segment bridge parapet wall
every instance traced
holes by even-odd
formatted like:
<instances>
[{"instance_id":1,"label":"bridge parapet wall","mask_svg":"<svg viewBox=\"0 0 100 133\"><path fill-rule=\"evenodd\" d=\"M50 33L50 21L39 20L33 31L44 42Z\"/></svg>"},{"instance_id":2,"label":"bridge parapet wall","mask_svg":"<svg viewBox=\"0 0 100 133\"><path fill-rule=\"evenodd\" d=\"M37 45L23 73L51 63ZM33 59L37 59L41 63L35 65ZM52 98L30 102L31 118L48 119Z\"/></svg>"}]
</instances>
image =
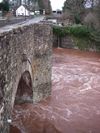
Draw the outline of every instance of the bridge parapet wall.
<instances>
[{"instance_id":1,"label":"bridge parapet wall","mask_svg":"<svg viewBox=\"0 0 100 133\"><path fill-rule=\"evenodd\" d=\"M49 95L50 95L51 91L51 67L52 47L52 30L50 26L46 24L33 24L29 25L19 26L16 28L13 27L12 29L8 31L0 32L0 121L1 133L8 133L9 131L9 125L7 121L11 118L11 114L13 107L17 90L19 81L21 77L21 76L25 71L29 71L30 74L32 79L33 93L33 102L37 102Z\"/></svg>"}]
</instances>

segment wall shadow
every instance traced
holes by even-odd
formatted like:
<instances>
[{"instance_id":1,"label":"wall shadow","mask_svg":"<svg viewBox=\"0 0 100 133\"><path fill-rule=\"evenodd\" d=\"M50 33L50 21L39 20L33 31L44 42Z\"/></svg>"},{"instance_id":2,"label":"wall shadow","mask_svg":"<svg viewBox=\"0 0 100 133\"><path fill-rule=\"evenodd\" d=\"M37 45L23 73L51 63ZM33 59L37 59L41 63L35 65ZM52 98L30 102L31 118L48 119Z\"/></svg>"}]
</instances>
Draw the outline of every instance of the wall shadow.
<instances>
[{"instance_id":1,"label":"wall shadow","mask_svg":"<svg viewBox=\"0 0 100 133\"><path fill-rule=\"evenodd\" d=\"M16 94L15 100L15 104L21 104L27 102L32 102L33 100L33 94L32 85L32 81L29 71L25 71L22 75L19 81L19 82Z\"/></svg>"}]
</instances>

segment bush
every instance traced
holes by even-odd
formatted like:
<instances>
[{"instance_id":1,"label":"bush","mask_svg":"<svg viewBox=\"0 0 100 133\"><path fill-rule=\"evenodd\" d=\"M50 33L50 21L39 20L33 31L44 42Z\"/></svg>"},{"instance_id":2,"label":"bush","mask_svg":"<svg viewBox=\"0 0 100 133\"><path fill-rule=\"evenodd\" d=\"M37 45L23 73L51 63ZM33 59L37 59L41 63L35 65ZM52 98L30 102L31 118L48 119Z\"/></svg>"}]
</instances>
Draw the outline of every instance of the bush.
<instances>
[{"instance_id":1,"label":"bush","mask_svg":"<svg viewBox=\"0 0 100 133\"><path fill-rule=\"evenodd\" d=\"M90 35L90 39L100 44L100 31L95 31L95 30L91 32Z\"/></svg>"},{"instance_id":2,"label":"bush","mask_svg":"<svg viewBox=\"0 0 100 133\"><path fill-rule=\"evenodd\" d=\"M78 46L78 48L86 50L87 49L92 46L92 47L95 46L96 46L96 49L100 51L100 31L98 31L98 32L92 29L85 27L87 26L81 25L75 25L67 27L62 27L54 26L53 29L53 33L59 37L63 37L67 35L73 36L72 37L75 42L76 46Z\"/></svg>"},{"instance_id":3,"label":"bush","mask_svg":"<svg viewBox=\"0 0 100 133\"><path fill-rule=\"evenodd\" d=\"M77 37L89 37L90 31L86 26L81 25L77 25L75 26L71 26L70 29L70 34L71 34Z\"/></svg>"},{"instance_id":4,"label":"bush","mask_svg":"<svg viewBox=\"0 0 100 133\"><path fill-rule=\"evenodd\" d=\"M64 27L56 27L58 26L54 27L53 28L53 33L60 37L66 36L68 34L78 37L89 37L90 31L86 26L80 25L72 25L74 26Z\"/></svg>"},{"instance_id":5,"label":"bush","mask_svg":"<svg viewBox=\"0 0 100 133\"><path fill-rule=\"evenodd\" d=\"M63 37L70 33L70 32L69 28L62 27L54 26L53 29L53 33L58 36L61 37Z\"/></svg>"}]
</instances>

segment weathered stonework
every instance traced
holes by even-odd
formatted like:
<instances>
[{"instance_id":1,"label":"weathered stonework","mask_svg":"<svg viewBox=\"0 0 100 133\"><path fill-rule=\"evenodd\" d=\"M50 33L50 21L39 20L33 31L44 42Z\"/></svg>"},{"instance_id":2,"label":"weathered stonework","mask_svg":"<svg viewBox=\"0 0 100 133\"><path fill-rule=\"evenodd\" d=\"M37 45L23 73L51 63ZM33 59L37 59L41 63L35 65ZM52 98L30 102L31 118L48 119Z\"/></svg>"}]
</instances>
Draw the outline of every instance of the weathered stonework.
<instances>
[{"instance_id":1,"label":"weathered stonework","mask_svg":"<svg viewBox=\"0 0 100 133\"><path fill-rule=\"evenodd\" d=\"M64 48L74 48L74 43L72 38L70 37L72 36L67 35L66 37L62 37L61 42L61 47Z\"/></svg>"},{"instance_id":2,"label":"weathered stonework","mask_svg":"<svg viewBox=\"0 0 100 133\"><path fill-rule=\"evenodd\" d=\"M11 114L14 104L16 94L18 86L18 84L22 74L26 71L30 72L32 82L33 92L33 102L37 102L43 98L46 97L51 94L51 68L52 48L52 29L49 25L39 24L33 24L29 25L26 25L11 29L11 30L3 32L0 33L0 103L0 112L1 110L0 117L0 127L1 125L0 133L8 133L9 131L9 121L7 120L11 119Z\"/></svg>"},{"instance_id":3,"label":"weathered stonework","mask_svg":"<svg viewBox=\"0 0 100 133\"><path fill-rule=\"evenodd\" d=\"M57 47L66 48L74 48L74 43L71 37L71 36L68 35L64 37L58 37L55 35L53 35L53 47Z\"/></svg>"},{"instance_id":4,"label":"weathered stonework","mask_svg":"<svg viewBox=\"0 0 100 133\"><path fill-rule=\"evenodd\" d=\"M58 37L55 35L53 35L53 47L58 48L56 47L64 48L73 49L77 49L85 51L92 51L99 52L100 50L99 43L97 46L95 42L91 43L93 44L84 45L84 43L80 42L83 44L77 45L77 41L75 41L75 38L71 37L73 36L67 35L63 37Z\"/></svg>"}]
</instances>

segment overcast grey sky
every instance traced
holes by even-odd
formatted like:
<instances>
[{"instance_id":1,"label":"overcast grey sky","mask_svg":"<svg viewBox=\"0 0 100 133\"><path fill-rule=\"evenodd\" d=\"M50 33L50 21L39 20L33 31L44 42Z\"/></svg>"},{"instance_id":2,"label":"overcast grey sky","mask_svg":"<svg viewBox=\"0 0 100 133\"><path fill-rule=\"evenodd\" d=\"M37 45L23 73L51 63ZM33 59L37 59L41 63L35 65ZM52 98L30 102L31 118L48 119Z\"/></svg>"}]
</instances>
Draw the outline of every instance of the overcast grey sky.
<instances>
[{"instance_id":1,"label":"overcast grey sky","mask_svg":"<svg viewBox=\"0 0 100 133\"><path fill-rule=\"evenodd\" d=\"M49 0L51 1L52 9L54 10L58 9L62 9L63 5L65 0ZM2 0L0 0L1 3Z\"/></svg>"},{"instance_id":2,"label":"overcast grey sky","mask_svg":"<svg viewBox=\"0 0 100 133\"><path fill-rule=\"evenodd\" d=\"M65 0L49 0L51 1L52 9L54 10L58 9L62 9L63 5Z\"/></svg>"}]
</instances>

